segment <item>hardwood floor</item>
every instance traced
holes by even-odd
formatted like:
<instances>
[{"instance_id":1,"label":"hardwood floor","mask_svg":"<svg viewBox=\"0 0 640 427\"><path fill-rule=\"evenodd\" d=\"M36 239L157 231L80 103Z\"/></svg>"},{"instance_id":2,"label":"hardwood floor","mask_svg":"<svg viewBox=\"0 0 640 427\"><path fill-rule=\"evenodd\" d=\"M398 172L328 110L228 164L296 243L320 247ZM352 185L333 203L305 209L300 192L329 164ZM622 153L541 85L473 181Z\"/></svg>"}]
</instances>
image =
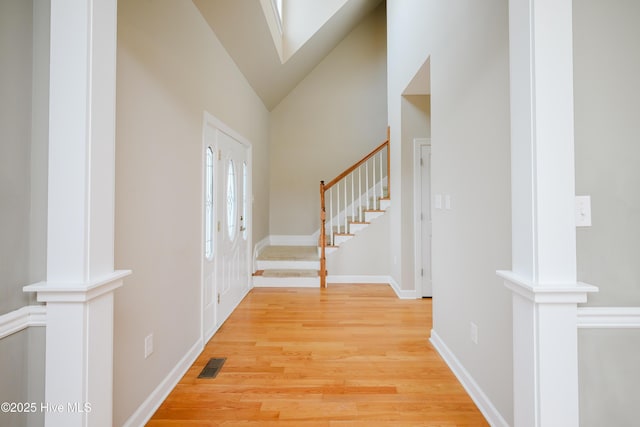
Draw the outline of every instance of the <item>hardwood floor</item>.
<instances>
[{"instance_id":1,"label":"hardwood floor","mask_svg":"<svg viewBox=\"0 0 640 427\"><path fill-rule=\"evenodd\" d=\"M462 387L428 341L431 324L431 300L399 300L387 285L329 285L328 289L254 288L206 346L205 350L150 420L148 426L480 426L489 425ZM214 357L227 357L226 363L215 379L197 379L209 359Z\"/></svg>"}]
</instances>

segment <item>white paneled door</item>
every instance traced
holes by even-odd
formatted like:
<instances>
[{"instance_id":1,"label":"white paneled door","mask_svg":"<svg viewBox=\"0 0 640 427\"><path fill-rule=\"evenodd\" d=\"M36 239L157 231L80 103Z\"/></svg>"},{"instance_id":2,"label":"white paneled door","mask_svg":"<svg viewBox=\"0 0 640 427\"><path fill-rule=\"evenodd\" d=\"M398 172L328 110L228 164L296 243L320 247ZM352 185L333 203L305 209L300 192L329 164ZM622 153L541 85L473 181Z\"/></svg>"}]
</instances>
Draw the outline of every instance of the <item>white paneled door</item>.
<instances>
[{"instance_id":1,"label":"white paneled door","mask_svg":"<svg viewBox=\"0 0 640 427\"><path fill-rule=\"evenodd\" d=\"M203 265L202 269L203 331L205 343L226 319L248 291L250 283L250 234L249 230L251 210L250 145L234 135L232 131L210 116L205 116L203 161L204 165L203 208Z\"/></svg>"},{"instance_id":2,"label":"white paneled door","mask_svg":"<svg viewBox=\"0 0 640 427\"><path fill-rule=\"evenodd\" d=\"M218 167L217 192L218 196L217 211L218 220L216 230L217 243L220 250L217 253L217 297L218 307L217 321L218 327L226 319L243 297L250 285L248 230L248 212L247 177L248 148L240 142L221 130L217 130L216 138L218 147Z\"/></svg>"}]
</instances>

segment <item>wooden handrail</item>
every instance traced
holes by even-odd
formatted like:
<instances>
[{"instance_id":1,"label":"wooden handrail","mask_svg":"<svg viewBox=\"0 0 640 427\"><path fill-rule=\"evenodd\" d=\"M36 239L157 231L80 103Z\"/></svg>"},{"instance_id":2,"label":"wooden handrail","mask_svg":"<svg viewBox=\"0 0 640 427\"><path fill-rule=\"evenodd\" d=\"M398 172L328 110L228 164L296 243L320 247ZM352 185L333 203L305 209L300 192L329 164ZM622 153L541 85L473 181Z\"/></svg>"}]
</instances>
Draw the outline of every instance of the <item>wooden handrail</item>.
<instances>
[{"instance_id":1,"label":"wooden handrail","mask_svg":"<svg viewBox=\"0 0 640 427\"><path fill-rule=\"evenodd\" d=\"M389 145L389 140L386 140L363 158L359 161L354 164L324 186L325 191L329 189L364 163L380 151ZM389 161L387 167L389 170Z\"/></svg>"}]
</instances>

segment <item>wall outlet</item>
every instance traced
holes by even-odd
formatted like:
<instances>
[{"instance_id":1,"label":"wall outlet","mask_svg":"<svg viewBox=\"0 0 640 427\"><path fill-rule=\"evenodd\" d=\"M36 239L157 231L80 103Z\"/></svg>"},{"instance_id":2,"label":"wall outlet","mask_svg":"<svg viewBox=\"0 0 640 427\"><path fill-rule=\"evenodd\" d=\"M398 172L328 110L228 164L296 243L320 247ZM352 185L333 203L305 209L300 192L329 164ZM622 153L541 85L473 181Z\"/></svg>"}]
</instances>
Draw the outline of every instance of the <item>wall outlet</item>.
<instances>
[{"instance_id":1,"label":"wall outlet","mask_svg":"<svg viewBox=\"0 0 640 427\"><path fill-rule=\"evenodd\" d=\"M149 334L149 335L145 337L144 344L144 355L145 359L149 357L153 352L153 334Z\"/></svg>"},{"instance_id":2,"label":"wall outlet","mask_svg":"<svg viewBox=\"0 0 640 427\"><path fill-rule=\"evenodd\" d=\"M477 325L473 322L470 322L470 337L471 341L475 344L478 344L478 329Z\"/></svg>"}]
</instances>

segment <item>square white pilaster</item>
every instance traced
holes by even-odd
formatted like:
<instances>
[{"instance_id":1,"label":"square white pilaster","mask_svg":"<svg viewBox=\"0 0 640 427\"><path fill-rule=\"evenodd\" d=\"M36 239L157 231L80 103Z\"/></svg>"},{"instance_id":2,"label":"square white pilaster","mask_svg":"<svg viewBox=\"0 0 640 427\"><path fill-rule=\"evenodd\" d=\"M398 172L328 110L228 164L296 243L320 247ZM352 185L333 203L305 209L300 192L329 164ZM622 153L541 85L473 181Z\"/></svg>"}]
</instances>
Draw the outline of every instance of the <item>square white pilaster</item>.
<instances>
[{"instance_id":1,"label":"square white pilaster","mask_svg":"<svg viewBox=\"0 0 640 427\"><path fill-rule=\"evenodd\" d=\"M597 291L593 286L576 283L575 196L573 93L572 0L509 0L512 187L512 271L498 272L513 294L514 426L552 426L575 427L579 426L577 350L577 304L586 301L587 293Z\"/></svg>"},{"instance_id":2,"label":"square white pilaster","mask_svg":"<svg viewBox=\"0 0 640 427\"><path fill-rule=\"evenodd\" d=\"M113 292L131 271L114 271L115 130L116 21L118 0L51 0L50 19L50 39L47 244L47 281L25 287L25 292L36 292L38 301L46 303L46 352L45 401L40 409L45 415L45 427L112 427L113 341Z\"/></svg>"}]
</instances>

